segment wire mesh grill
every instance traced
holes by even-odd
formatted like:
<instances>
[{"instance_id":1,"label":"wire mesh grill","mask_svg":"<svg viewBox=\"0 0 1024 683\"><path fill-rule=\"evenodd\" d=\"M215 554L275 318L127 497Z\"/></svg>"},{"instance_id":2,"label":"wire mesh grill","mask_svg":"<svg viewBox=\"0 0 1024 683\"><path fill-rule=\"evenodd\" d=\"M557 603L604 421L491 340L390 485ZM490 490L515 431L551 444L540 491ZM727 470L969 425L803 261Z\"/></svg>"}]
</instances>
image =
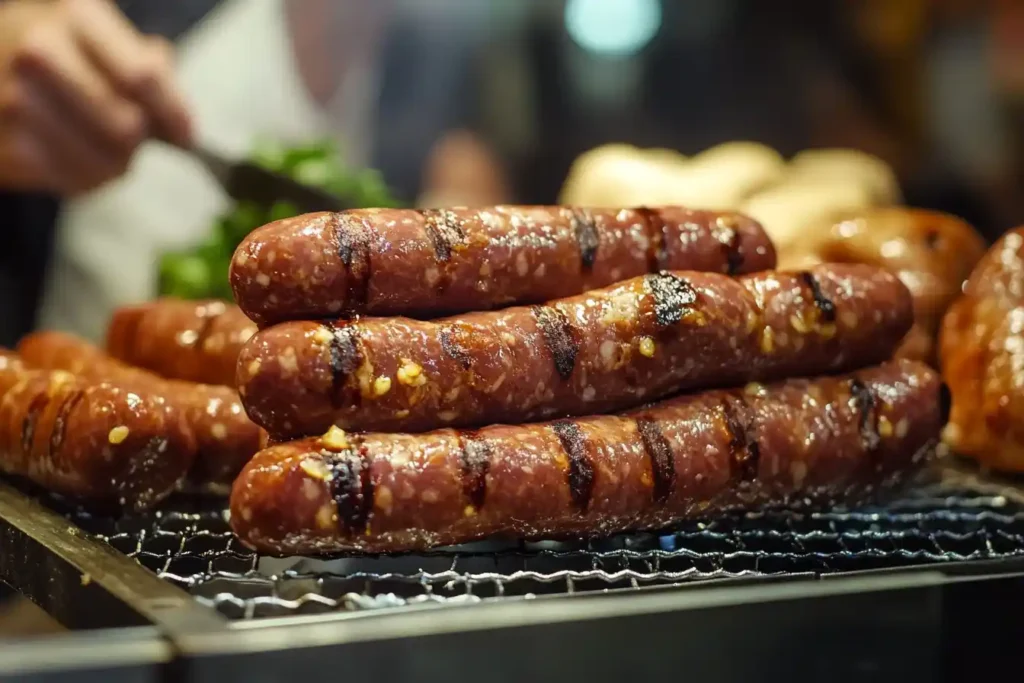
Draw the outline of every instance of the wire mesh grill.
<instances>
[{"instance_id":1,"label":"wire mesh grill","mask_svg":"<svg viewBox=\"0 0 1024 683\"><path fill-rule=\"evenodd\" d=\"M179 498L155 514L113 518L70 508L60 510L69 520L229 617L242 619L343 610L369 610L428 602L472 602L503 597L565 593L672 584L709 579L803 573L810 575L960 561L1024 557L1024 502L975 490L932 487L886 505L849 511L802 512L778 510L683 524L671 533L623 535L585 542L483 543L413 555L343 557L327 559L262 557L243 547L229 531L224 511L192 498Z\"/></svg>"}]
</instances>

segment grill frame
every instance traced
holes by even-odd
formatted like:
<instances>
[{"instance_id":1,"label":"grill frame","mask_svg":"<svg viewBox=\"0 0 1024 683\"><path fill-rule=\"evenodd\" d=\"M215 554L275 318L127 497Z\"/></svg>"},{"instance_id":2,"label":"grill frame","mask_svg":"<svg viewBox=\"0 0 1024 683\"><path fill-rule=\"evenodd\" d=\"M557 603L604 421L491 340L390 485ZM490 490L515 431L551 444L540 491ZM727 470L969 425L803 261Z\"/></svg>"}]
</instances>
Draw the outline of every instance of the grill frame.
<instances>
[{"instance_id":1,"label":"grill frame","mask_svg":"<svg viewBox=\"0 0 1024 683\"><path fill-rule=\"evenodd\" d=\"M566 595L505 598L464 606L406 606L396 610L346 612L232 621L115 550L68 525L67 519L13 485L0 481L0 578L32 599L65 624L79 629L150 623L173 645L188 680L213 680L246 671L260 681L272 671L293 676L298 667L314 680L335 669L340 658L363 660L367 651L401 651L428 668L439 666L468 638L489 657L502 659L509 637L544 651L552 638L580 639L581 643L606 643L610 652L623 642L657 662L651 674L669 674L670 661L686 653L695 657L721 639L766 638L764 630L790 623L803 629L824 619L864 633L883 653L892 634L880 639L879 621L891 616L893 599L916 613L914 629L924 634L909 651L902 643L902 657L917 651L919 675L940 645L942 595L954 586L1024 577L1024 547L1016 557L997 560L973 560L833 574L794 574L766 575ZM982 495L999 495L1024 506L1024 495L1017 482L986 478L970 468L956 467L942 470L943 485L970 489ZM670 657L656 655L658 642L637 641L636 630L656 621L693 639ZM551 653L563 665L605 681L618 666L604 657L565 650ZM386 655L372 666L364 663L345 675L353 680L377 680L395 666ZM781 664L788 649L776 643L772 656ZM832 658L850 656L824 646ZM442 681L442 670L437 674L417 679ZM405 676L401 667L386 675ZM733 666L726 657L715 666ZM901 671L894 653L890 663ZM47 582L32 578L49 574Z\"/></svg>"}]
</instances>

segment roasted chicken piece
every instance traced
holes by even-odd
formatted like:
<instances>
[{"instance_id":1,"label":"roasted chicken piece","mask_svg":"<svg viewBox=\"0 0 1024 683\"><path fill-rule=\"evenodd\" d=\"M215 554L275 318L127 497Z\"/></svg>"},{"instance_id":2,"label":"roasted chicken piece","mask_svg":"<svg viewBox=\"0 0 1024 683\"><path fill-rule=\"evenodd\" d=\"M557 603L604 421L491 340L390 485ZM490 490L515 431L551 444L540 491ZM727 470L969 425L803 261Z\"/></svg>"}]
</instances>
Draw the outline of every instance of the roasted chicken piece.
<instances>
[{"instance_id":1,"label":"roasted chicken piece","mask_svg":"<svg viewBox=\"0 0 1024 683\"><path fill-rule=\"evenodd\" d=\"M913 293L915 309L915 325L895 355L935 363L935 341L943 314L961 290L962 284L985 251L985 242L969 224L951 215L929 210L899 207L880 207L852 213L822 231L810 231L803 241L779 252L779 268L801 268L823 262L854 262L883 266L895 272Z\"/></svg>"},{"instance_id":2,"label":"roasted chicken piece","mask_svg":"<svg viewBox=\"0 0 1024 683\"><path fill-rule=\"evenodd\" d=\"M1024 227L1019 227L1003 236L977 264L964 288L963 295L956 300L944 317L940 338L941 369L952 398L950 418L944 434L945 440L954 451L974 458L996 469L1024 471Z\"/></svg>"}]
</instances>

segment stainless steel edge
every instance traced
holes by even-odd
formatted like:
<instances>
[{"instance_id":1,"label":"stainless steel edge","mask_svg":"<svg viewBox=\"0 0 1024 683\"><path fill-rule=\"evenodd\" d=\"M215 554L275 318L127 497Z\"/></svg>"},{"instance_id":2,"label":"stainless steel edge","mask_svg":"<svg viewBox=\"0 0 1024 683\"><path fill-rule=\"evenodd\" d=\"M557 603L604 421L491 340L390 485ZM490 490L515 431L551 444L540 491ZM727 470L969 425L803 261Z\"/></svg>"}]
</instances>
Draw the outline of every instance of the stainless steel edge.
<instances>
[{"instance_id":1,"label":"stainless steel edge","mask_svg":"<svg viewBox=\"0 0 1024 683\"><path fill-rule=\"evenodd\" d=\"M34 601L59 621L70 628L91 628L153 624L171 636L184 633L195 634L226 631L228 620L215 611L199 604L186 592L172 585L116 550L91 538L67 520L5 482L0 482L0 545L4 550L0 555L0 579ZM68 585L82 588L67 595L60 587Z\"/></svg>"},{"instance_id":2,"label":"stainless steel edge","mask_svg":"<svg viewBox=\"0 0 1024 683\"><path fill-rule=\"evenodd\" d=\"M52 636L13 640L0 640L0 680L14 680L27 682L68 680L83 683L98 681L105 683L155 682L164 680L163 669L173 661L174 650L155 627L135 627L122 629L109 629L81 632L70 632Z\"/></svg>"},{"instance_id":3,"label":"stainless steel edge","mask_svg":"<svg viewBox=\"0 0 1024 683\"><path fill-rule=\"evenodd\" d=\"M433 609L429 607L404 608L394 614L380 613L377 618L346 619L344 614L330 614L257 622L232 623L231 632L212 638L186 635L177 643L184 654L194 656L323 647L378 640L389 640L474 631L583 621L767 602L903 589L942 586L948 579L941 572L924 570L904 575L859 577L825 582L808 580L782 581L741 585L727 580L714 586L704 585L701 590L688 590L671 587L646 592L592 594L482 603L470 606Z\"/></svg>"}]
</instances>

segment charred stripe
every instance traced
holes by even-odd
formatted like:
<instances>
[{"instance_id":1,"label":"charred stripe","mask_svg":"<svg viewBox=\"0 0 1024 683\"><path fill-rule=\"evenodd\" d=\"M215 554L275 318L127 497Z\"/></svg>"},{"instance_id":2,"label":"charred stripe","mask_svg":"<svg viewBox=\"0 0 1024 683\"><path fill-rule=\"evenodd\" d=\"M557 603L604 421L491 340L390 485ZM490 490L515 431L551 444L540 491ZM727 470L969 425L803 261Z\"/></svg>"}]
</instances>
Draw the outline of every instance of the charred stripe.
<instances>
[{"instance_id":1,"label":"charred stripe","mask_svg":"<svg viewBox=\"0 0 1024 683\"><path fill-rule=\"evenodd\" d=\"M330 489L336 508L340 525L350 534L363 534L367 530L373 506L375 489L371 476L370 463L353 434L353 447L340 452L323 451L322 456L327 467L331 474Z\"/></svg>"},{"instance_id":2,"label":"charred stripe","mask_svg":"<svg viewBox=\"0 0 1024 683\"><path fill-rule=\"evenodd\" d=\"M836 310L835 303L825 295L821 288L820 283L813 273L807 271L801 272L801 278L811 293L814 304L818 310L822 321L830 323L835 321L836 315Z\"/></svg>"},{"instance_id":3,"label":"charred stripe","mask_svg":"<svg viewBox=\"0 0 1024 683\"><path fill-rule=\"evenodd\" d=\"M579 510L586 511L592 495L595 474L594 467L588 452L588 444L585 436L577 423L569 420L562 420L552 423L552 429L558 437L561 445L568 457L568 471L567 476L571 500Z\"/></svg>"},{"instance_id":4,"label":"charred stripe","mask_svg":"<svg viewBox=\"0 0 1024 683\"><path fill-rule=\"evenodd\" d=\"M594 265L600 244L600 235L593 215L585 209L572 209L571 214L571 222L579 250L582 268L585 271L590 271Z\"/></svg>"},{"instance_id":5,"label":"charred stripe","mask_svg":"<svg viewBox=\"0 0 1024 683\"><path fill-rule=\"evenodd\" d=\"M869 452L873 452L879 447L881 440L877 423L877 401L871 389L861 380L855 378L850 381L851 398L858 414L859 430L864 448Z\"/></svg>"},{"instance_id":6,"label":"charred stripe","mask_svg":"<svg viewBox=\"0 0 1024 683\"><path fill-rule=\"evenodd\" d=\"M742 398L730 398L722 400L722 408L725 426L730 436L730 468L733 478L748 482L756 479L759 471L760 451L759 443L753 434L751 421L754 414L746 409L746 405Z\"/></svg>"},{"instance_id":7,"label":"charred stripe","mask_svg":"<svg viewBox=\"0 0 1024 683\"><path fill-rule=\"evenodd\" d=\"M431 242L436 257L439 261L446 262L450 260L455 246L462 244L465 240L465 233L460 221L454 212L444 209L425 209L420 211L424 219L424 226L428 237Z\"/></svg>"},{"instance_id":8,"label":"charred stripe","mask_svg":"<svg viewBox=\"0 0 1024 683\"><path fill-rule=\"evenodd\" d=\"M493 453L490 445L486 440L479 438L476 432L461 432L459 436L461 478L463 493L477 511L482 508L485 502L487 486L486 477L489 470Z\"/></svg>"},{"instance_id":9,"label":"charred stripe","mask_svg":"<svg viewBox=\"0 0 1024 683\"><path fill-rule=\"evenodd\" d=\"M356 324L348 322L337 323L331 322L324 324L331 333L330 350L330 366L332 374L332 400L337 407L343 403L342 398L346 388L347 380L361 365L362 357L359 345L358 330Z\"/></svg>"},{"instance_id":10,"label":"charred stripe","mask_svg":"<svg viewBox=\"0 0 1024 683\"><path fill-rule=\"evenodd\" d=\"M740 241L740 235L737 229L736 218L730 215L721 215L716 217L712 232L715 238L720 242L726 265L726 273L733 276L740 271L744 263L744 257Z\"/></svg>"},{"instance_id":11,"label":"charred stripe","mask_svg":"<svg viewBox=\"0 0 1024 683\"><path fill-rule=\"evenodd\" d=\"M343 213L333 213L331 219L334 223L334 230L338 245L338 254L346 269L346 292L344 306L347 313L357 313L363 310L367 301L371 267L370 261L369 224L364 221L356 224Z\"/></svg>"},{"instance_id":12,"label":"charred stripe","mask_svg":"<svg viewBox=\"0 0 1024 683\"><path fill-rule=\"evenodd\" d=\"M650 293L652 297L656 323L662 327L668 327L681 321L690 311L692 305L697 301L697 292L689 282L667 271L645 276L644 283L645 289Z\"/></svg>"},{"instance_id":13,"label":"charred stripe","mask_svg":"<svg viewBox=\"0 0 1024 683\"><path fill-rule=\"evenodd\" d=\"M555 307L549 306L534 306L531 310L541 331L547 348L552 357L557 372L563 380L568 380L571 376L575 366L575 361L579 350L581 335L564 313Z\"/></svg>"},{"instance_id":14,"label":"charred stripe","mask_svg":"<svg viewBox=\"0 0 1024 683\"><path fill-rule=\"evenodd\" d=\"M663 268L667 257L666 245L668 227L658 210L645 207L634 209L643 221L647 243L646 257L647 261L647 271L651 273L657 272Z\"/></svg>"},{"instance_id":15,"label":"charred stripe","mask_svg":"<svg viewBox=\"0 0 1024 683\"><path fill-rule=\"evenodd\" d=\"M50 402L49 387L44 387L35 395L31 399L22 424L21 435L21 439L22 453L26 456L31 455L34 437L40 416L46 407Z\"/></svg>"},{"instance_id":16,"label":"charred stripe","mask_svg":"<svg viewBox=\"0 0 1024 683\"><path fill-rule=\"evenodd\" d=\"M76 390L64 399L57 412L49 442L49 453L51 457L59 452L63 444L66 434L67 422L71 413L77 405L84 397L84 390Z\"/></svg>"},{"instance_id":17,"label":"charred stripe","mask_svg":"<svg viewBox=\"0 0 1024 683\"><path fill-rule=\"evenodd\" d=\"M458 334L457 330L453 327L443 327L438 335L443 353L459 363L464 370L469 370L473 361L472 357L467 351L457 338Z\"/></svg>"},{"instance_id":18,"label":"charred stripe","mask_svg":"<svg viewBox=\"0 0 1024 683\"><path fill-rule=\"evenodd\" d=\"M666 502L674 489L676 477L673 452L669 443L655 420L648 418L637 418L635 422L642 441L645 452L651 464L653 484L653 499L655 503L662 504Z\"/></svg>"}]
</instances>

